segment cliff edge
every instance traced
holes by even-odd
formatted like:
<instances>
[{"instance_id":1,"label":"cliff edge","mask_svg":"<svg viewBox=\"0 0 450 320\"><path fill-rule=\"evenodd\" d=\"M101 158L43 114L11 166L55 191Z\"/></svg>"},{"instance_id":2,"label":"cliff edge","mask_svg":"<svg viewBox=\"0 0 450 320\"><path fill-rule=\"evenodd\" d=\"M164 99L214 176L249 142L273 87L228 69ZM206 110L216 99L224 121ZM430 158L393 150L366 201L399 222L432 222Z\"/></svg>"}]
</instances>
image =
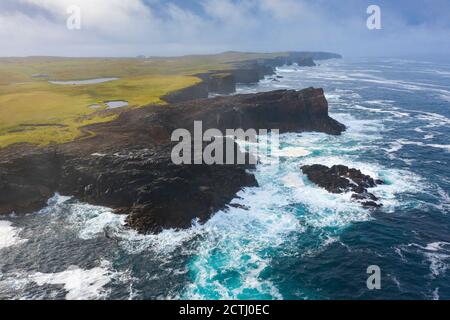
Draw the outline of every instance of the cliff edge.
<instances>
[{"instance_id":1,"label":"cliff edge","mask_svg":"<svg viewBox=\"0 0 450 320\"><path fill-rule=\"evenodd\" d=\"M344 131L346 127L328 116L328 105L322 89L309 88L300 91L288 90L196 100L165 106L155 106L125 111L115 121L86 128L95 133L93 137L42 149L29 146L14 146L0 150L0 214L29 213L43 208L50 197L56 192L74 197L83 202L111 207L119 214L127 214L129 226L143 233L158 232L166 228L189 228L194 218L203 223L214 213L227 205L243 187L256 186L257 182L250 172L252 165L175 165L171 160L171 151L174 145L170 138L173 130L183 128L193 132L193 121L202 121L204 130L215 128L224 131L228 129L277 129L283 132L317 131L337 135Z\"/></svg>"}]
</instances>

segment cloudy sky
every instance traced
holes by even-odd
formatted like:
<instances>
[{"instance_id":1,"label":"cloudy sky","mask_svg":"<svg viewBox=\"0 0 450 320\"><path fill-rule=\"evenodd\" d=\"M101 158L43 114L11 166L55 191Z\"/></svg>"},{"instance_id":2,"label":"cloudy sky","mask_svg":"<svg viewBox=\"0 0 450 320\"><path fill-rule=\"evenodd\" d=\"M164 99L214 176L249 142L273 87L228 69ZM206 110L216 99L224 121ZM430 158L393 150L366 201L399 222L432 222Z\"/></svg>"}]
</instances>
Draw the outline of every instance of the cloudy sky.
<instances>
[{"instance_id":1,"label":"cloudy sky","mask_svg":"<svg viewBox=\"0 0 450 320\"><path fill-rule=\"evenodd\" d=\"M317 50L337 52L349 56L373 56L450 55L450 1L444 0L239 0L0 0L0 56L54 55L65 56L125 56L148 55L178 55L196 53L211 53L231 50L252 51ZM381 8L382 30L370 30L366 27L367 7L373 3ZM74 4L81 9L81 30L69 30L66 23L69 16L67 9Z\"/></svg>"}]
</instances>

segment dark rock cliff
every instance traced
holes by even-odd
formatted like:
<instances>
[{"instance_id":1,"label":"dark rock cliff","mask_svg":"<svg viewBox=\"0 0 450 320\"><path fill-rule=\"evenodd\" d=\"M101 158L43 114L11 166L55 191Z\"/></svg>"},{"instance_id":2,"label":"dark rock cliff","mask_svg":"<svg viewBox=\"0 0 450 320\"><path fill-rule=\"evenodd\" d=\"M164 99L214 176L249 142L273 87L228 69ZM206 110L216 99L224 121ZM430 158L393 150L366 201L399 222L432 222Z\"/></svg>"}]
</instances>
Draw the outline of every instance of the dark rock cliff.
<instances>
[{"instance_id":1,"label":"dark rock cliff","mask_svg":"<svg viewBox=\"0 0 450 320\"><path fill-rule=\"evenodd\" d=\"M328 103L324 95L323 89L308 88L300 91L290 90L281 90L255 94L221 97L205 100L197 100L176 104L174 108L166 108L160 115L166 123L176 128L185 128L191 131L193 122L197 120L202 121L204 129L216 128L222 131L232 128L253 129L278 129L281 133L286 132L314 131L337 135L344 131L345 127L328 115Z\"/></svg>"},{"instance_id":2,"label":"dark rock cliff","mask_svg":"<svg viewBox=\"0 0 450 320\"><path fill-rule=\"evenodd\" d=\"M166 106L153 106L125 111L113 122L91 126L89 130L95 132L94 137L42 149L36 147L18 146L0 150L0 214L33 212L45 206L46 200L56 192L75 197L80 200L91 204L109 206L119 213L128 214L127 220L130 226L141 232L157 232L165 228L185 228L190 226L193 219L206 220L216 211L225 207L242 187L257 185L254 176L248 171L253 165L176 165L170 160L173 143L169 140L174 129L185 128L192 131L194 121L203 121L203 131L213 127L222 130L239 128L278 129L282 132L291 131L318 131L339 135L346 127L328 116L328 105L322 90L310 88L300 91L282 91L198 100Z\"/></svg>"},{"instance_id":3,"label":"dark rock cliff","mask_svg":"<svg viewBox=\"0 0 450 320\"><path fill-rule=\"evenodd\" d=\"M221 74L214 74L210 76L208 84L209 90L209 92L219 94L230 94L236 92L236 82L232 74L223 73Z\"/></svg>"},{"instance_id":4,"label":"dark rock cliff","mask_svg":"<svg viewBox=\"0 0 450 320\"><path fill-rule=\"evenodd\" d=\"M203 81L193 86L188 87L184 89L173 92L161 98L165 101L169 103L174 103L196 99L207 98L209 94L210 90L209 91L208 83L203 80Z\"/></svg>"}]
</instances>

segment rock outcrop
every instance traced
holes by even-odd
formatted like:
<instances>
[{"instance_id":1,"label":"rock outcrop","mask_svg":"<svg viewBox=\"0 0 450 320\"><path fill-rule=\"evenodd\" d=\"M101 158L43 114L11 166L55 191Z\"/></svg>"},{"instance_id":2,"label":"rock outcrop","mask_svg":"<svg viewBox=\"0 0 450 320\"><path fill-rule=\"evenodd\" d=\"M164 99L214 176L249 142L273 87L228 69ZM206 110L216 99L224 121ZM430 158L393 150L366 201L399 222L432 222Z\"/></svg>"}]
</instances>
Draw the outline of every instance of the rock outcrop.
<instances>
[{"instance_id":1,"label":"rock outcrop","mask_svg":"<svg viewBox=\"0 0 450 320\"><path fill-rule=\"evenodd\" d=\"M300 91L281 91L197 100L165 106L151 106L122 112L115 121L91 126L85 129L96 134L92 137L65 144L43 148L27 146L14 146L0 150L0 214L33 212L45 206L47 199L57 192L91 204L111 207L118 213L128 214L127 220L130 226L143 233L160 231L164 228L185 228L190 226L193 219L206 220L215 212L225 207L241 188L256 185L256 180L250 172L252 165L175 165L171 160L171 151L174 144L169 140L174 129L184 128L192 132L194 121L202 121L204 130L215 127L223 132L227 129L278 129L282 132L293 131L318 131L339 135L346 127L328 116L328 105L322 90L310 88Z\"/></svg>"},{"instance_id":2,"label":"rock outcrop","mask_svg":"<svg viewBox=\"0 0 450 320\"><path fill-rule=\"evenodd\" d=\"M172 108L162 108L158 116L171 128L184 128L192 131L193 121L202 121L204 130L211 128L217 128L223 132L227 129L239 128L246 129L278 129L281 133L288 132L311 131L322 132L334 135L338 135L345 130L345 126L328 116L328 103L324 95L323 89L308 88L300 91L290 90L281 90L254 94L220 97L204 100L195 100L177 104Z\"/></svg>"},{"instance_id":3,"label":"rock outcrop","mask_svg":"<svg viewBox=\"0 0 450 320\"><path fill-rule=\"evenodd\" d=\"M210 90L209 92L208 82L203 81L199 83L189 87L173 92L161 98L168 103L175 103L192 100L197 99L208 98Z\"/></svg>"},{"instance_id":4,"label":"rock outcrop","mask_svg":"<svg viewBox=\"0 0 450 320\"><path fill-rule=\"evenodd\" d=\"M3 157L0 157L0 215L14 212L19 213L26 213L35 211L41 209L46 205L47 201L55 192L58 188L60 180L63 160L61 156L50 150L29 150L21 147L16 153L9 149L3 150Z\"/></svg>"},{"instance_id":5,"label":"rock outcrop","mask_svg":"<svg viewBox=\"0 0 450 320\"><path fill-rule=\"evenodd\" d=\"M332 193L338 194L342 193L353 192L352 199L359 202L364 206L369 207L381 207L381 203L376 202L380 200L367 190L381 184L385 183L380 180L375 180L371 177L363 174L360 170L354 169L341 165L336 165L330 168L323 165L316 164L314 165L306 165L301 167L302 172L307 175L308 179L314 183Z\"/></svg>"},{"instance_id":6,"label":"rock outcrop","mask_svg":"<svg viewBox=\"0 0 450 320\"><path fill-rule=\"evenodd\" d=\"M63 164L61 177L58 191L64 194L71 195L84 202L111 207L119 213L128 214L127 222L132 227L142 233L153 232L158 232L166 228L189 228L194 219L204 222L215 212L225 207L234 197L236 193L244 187L256 186L257 182L252 174L247 171L254 168L250 165L176 165L172 163L171 156L172 144L146 148L141 147L124 149L118 153L97 154L81 158L77 157L70 158Z\"/></svg>"},{"instance_id":7,"label":"rock outcrop","mask_svg":"<svg viewBox=\"0 0 450 320\"><path fill-rule=\"evenodd\" d=\"M230 94L236 92L236 83L235 79L231 73L214 73L216 74L211 74L208 79L208 88L210 93L221 94Z\"/></svg>"}]
</instances>

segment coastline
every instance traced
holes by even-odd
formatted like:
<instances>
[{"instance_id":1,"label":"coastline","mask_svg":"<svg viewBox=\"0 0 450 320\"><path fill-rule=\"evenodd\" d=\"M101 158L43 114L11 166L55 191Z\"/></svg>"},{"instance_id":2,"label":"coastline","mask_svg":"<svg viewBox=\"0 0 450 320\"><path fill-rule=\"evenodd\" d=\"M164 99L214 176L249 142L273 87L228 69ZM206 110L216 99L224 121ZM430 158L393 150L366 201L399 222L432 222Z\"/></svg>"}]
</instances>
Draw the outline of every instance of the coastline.
<instances>
[{"instance_id":1,"label":"coastline","mask_svg":"<svg viewBox=\"0 0 450 320\"><path fill-rule=\"evenodd\" d=\"M71 142L43 147L28 145L13 145L0 150L0 166L2 170L0 177L0 214L27 213L40 210L56 192L75 197L87 203L112 207L119 213L129 214L128 223L140 232L158 232L166 228L189 228L193 219L203 221L230 202L238 191L244 187L257 185L254 176L247 172L253 166L245 165L222 166L218 165L197 167L182 166L177 168L171 165L170 154L173 144L170 140L171 131L183 127L192 132L193 121L203 121L205 129L216 128L221 130L234 129L276 129L283 132L318 131L339 135L346 128L328 116L328 105L322 89L307 89L300 91L276 91L269 93L208 98L210 94L230 94L235 92L237 84L256 83L268 75L274 75L276 66L297 64L310 67L315 66L313 58L321 59L340 58L337 54L292 52L284 56L238 62L229 71L213 71L199 75L201 82L191 87L177 91L164 98L169 106L149 106L137 109L109 111L119 117L111 122L84 127L85 137ZM162 180L162 184L154 183L155 176L146 172L149 168L149 162L158 168L157 179ZM139 168L140 173L123 173L121 168L128 166ZM137 178L142 181L139 185L120 186L129 180ZM179 205L172 199L179 190L187 198L179 199ZM106 171L116 172L117 177L105 180ZM156 194L151 190L165 189L166 195ZM115 154L127 154L118 161ZM145 187L151 191L138 192ZM191 178L181 181L186 174ZM186 211L185 202L191 203ZM230 182L226 177L234 177Z\"/></svg>"},{"instance_id":2,"label":"coastline","mask_svg":"<svg viewBox=\"0 0 450 320\"><path fill-rule=\"evenodd\" d=\"M193 219L205 221L214 213L228 204L243 187L256 185L255 177L247 171L251 165L174 165L171 160L171 151L174 145L170 139L171 131L182 128L192 132L194 121L201 121L205 130L215 128L224 131L228 129L276 129L282 132L317 131L337 135L346 129L343 125L328 116L328 104L322 89L309 88L301 91L289 91L283 90L263 93L193 100L168 106L134 109L121 113L117 119L109 123L92 126L88 129L96 133L93 137L47 148L35 148L25 152L9 154L2 149L0 184L2 192L0 198L0 213L7 214L12 212L27 213L43 208L55 192L71 196L90 204L112 207L119 213L129 214L128 224L141 232L158 232L168 228L189 228Z\"/></svg>"},{"instance_id":3,"label":"coastline","mask_svg":"<svg viewBox=\"0 0 450 320\"><path fill-rule=\"evenodd\" d=\"M173 92L163 97L162 100L171 103L185 102L190 100L208 98L211 94L215 95L225 95L232 94L236 92L237 85L248 84L256 84L267 76L274 75L277 67L285 66L290 66L296 64L300 67L316 67L315 61L334 59L342 59L341 55L333 53L321 52L290 52L283 56L267 58L262 58L232 63L230 69L220 70L212 70L208 72L193 75L201 79L201 82L192 86Z\"/></svg>"},{"instance_id":4,"label":"coastline","mask_svg":"<svg viewBox=\"0 0 450 320\"><path fill-rule=\"evenodd\" d=\"M290 52L265 53L225 52L220 54L173 57L110 58L66 58L50 57L0 58L0 103L4 117L0 116L0 148L22 143L43 146L65 143L85 137L87 132L83 128L92 124L108 122L116 118L121 111L151 105L163 105L198 98L206 98L211 94L228 94L234 92L238 82L255 83L265 75L272 73L275 66L294 62L306 65L314 65L312 58L318 59L340 57L336 54L311 52L295 53ZM116 80L103 82L106 78ZM115 102L111 109L111 101Z\"/></svg>"},{"instance_id":5,"label":"coastline","mask_svg":"<svg viewBox=\"0 0 450 320\"><path fill-rule=\"evenodd\" d=\"M423 86L423 96L411 91L401 94L390 91L415 80L401 77L404 65L379 60L369 62L329 61L316 68L281 67L276 72L284 77L277 83L267 78L255 86L239 86L239 93L265 92L282 87L316 86L325 88L331 116L347 126L346 132L340 136L310 132L281 134L282 160L279 167L264 157L254 172L259 186L241 190L226 208L217 212L203 224L194 223L190 229L165 230L161 233L143 235L126 226L126 216L115 214L108 208L92 206L71 198L54 196L44 210L28 215L2 216L2 220L10 221L18 237L29 241L3 249L4 278L0 282L2 298L19 297L37 299L44 297L64 299L68 291L58 286L47 284L50 293L43 293L43 287L31 282L37 272L55 276L63 282L62 276L70 271L69 266L75 265L87 275L99 268L107 275L122 275L120 280L113 276L94 298L121 299L337 299L378 298L397 299L401 297L428 299L436 292L441 300L448 296L447 284L448 272L443 268L448 264L447 225L448 198L446 186L447 169L442 161L449 153L430 145L444 144L448 114L439 109L443 101L440 96ZM381 208L368 209L350 199L352 194L334 194L313 184L300 169L301 165L323 164L329 167L339 164L358 169L364 174L387 182L367 191L380 198ZM379 293L355 291L365 284L365 269L369 264L378 263L377 257L385 257L383 264L392 274L383 281L384 290ZM395 67L401 83L396 82L384 90L376 84L370 85L370 90L361 89L361 83L369 85L378 72ZM336 290L329 282L330 277L340 280L343 290ZM412 97L421 105L414 111L404 98ZM111 132L121 133L117 127L98 139L114 141ZM444 175L434 176L433 171L437 166ZM395 78L384 75L386 83ZM435 138L429 141L428 134L434 134ZM355 70L368 70L357 75Z\"/></svg>"}]
</instances>

